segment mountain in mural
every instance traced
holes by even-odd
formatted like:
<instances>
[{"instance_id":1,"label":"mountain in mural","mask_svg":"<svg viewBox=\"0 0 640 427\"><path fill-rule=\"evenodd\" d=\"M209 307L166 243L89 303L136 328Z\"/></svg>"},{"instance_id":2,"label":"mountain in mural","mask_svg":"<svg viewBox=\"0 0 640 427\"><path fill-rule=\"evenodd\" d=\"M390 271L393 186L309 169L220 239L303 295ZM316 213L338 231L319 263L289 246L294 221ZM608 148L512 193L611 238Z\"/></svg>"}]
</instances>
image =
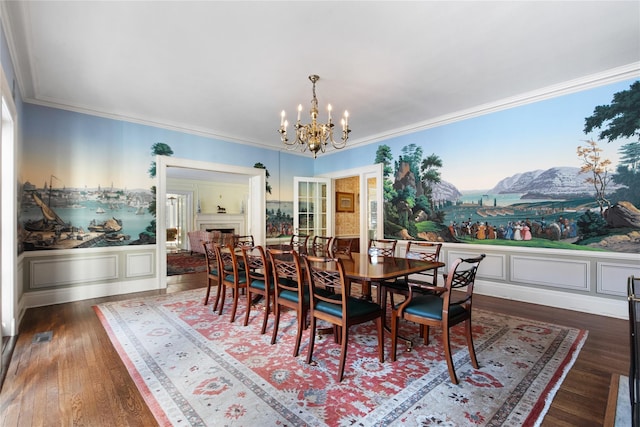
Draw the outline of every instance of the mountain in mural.
<instances>
[{"instance_id":1,"label":"mountain in mural","mask_svg":"<svg viewBox=\"0 0 640 427\"><path fill-rule=\"evenodd\" d=\"M462 197L462 193L452 184L445 181L441 181L433 186L432 192L432 196L434 200L441 200L454 201L458 200Z\"/></svg>"},{"instance_id":2,"label":"mountain in mural","mask_svg":"<svg viewBox=\"0 0 640 427\"><path fill-rule=\"evenodd\" d=\"M589 174L580 174L580 168L576 167L554 167L546 170L538 170L515 174L500 181L489 193L495 194L516 193L525 193L527 198L544 197L558 197L592 195L594 191L593 185L585 182ZM620 186L610 183L608 186L609 191L613 191Z\"/></svg>"}]
</instances>

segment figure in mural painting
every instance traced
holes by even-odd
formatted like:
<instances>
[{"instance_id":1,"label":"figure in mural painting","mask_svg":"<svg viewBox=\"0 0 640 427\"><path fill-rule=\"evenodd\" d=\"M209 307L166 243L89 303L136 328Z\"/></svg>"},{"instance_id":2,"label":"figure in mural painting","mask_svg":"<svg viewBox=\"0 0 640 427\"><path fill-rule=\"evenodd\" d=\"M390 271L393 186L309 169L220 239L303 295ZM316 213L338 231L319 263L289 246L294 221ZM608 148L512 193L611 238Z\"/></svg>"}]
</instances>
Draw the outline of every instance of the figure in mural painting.
<instances>
[{"instance_id":1,"label":"figure in mural painting","mask_svg":"<svg viewBox=\"0 0 640 427\"><path fill-rule=\"evenodd\" d=\"M522 233L522 227L520 223L521 222L516 222L513 228L513 240L514 240L518 241L523 240L522 237L521 231Z\"/></svg>"},{"instance_id":2,"label":"figure in mural painting","mask_svg":"<svg viewBox=\"0 0 640 427\"><path fill-rule=\"evenodd\" d=\"M522 228L522 240L527 241L532 239L532 235L530 231L530 227L525 223Z\"/></svg>"}]
</instances>

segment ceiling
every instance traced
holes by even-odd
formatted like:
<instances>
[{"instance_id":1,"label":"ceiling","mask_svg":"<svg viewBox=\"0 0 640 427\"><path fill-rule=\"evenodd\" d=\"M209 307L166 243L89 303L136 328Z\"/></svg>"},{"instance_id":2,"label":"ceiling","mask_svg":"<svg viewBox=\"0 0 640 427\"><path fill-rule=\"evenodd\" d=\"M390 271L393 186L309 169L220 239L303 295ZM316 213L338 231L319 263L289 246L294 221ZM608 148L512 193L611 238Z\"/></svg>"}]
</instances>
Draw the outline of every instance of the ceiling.
<instances>
[{"instance_id":1,"label":"ceiling","mask_svg":"<svg viewBox=\"0 0 640 427\"><path fill-rule=\"evenodd\" d=\"M297 104L303 104L303 122L307 122L311 90L310 74L318 74L317 94L320 105L320 120L326 120L326 104L332 103L335 123L343 110L349 109L352 147L524 102L577 86L583 81L605 82L640 76L640 1L614 1L388 2L154 1L85 1L2 1L0 11L24 101L182 131L240 143L282 149L278 132L281 110L287 110L289 122L294 122Z\"/></svg>"}]
</instances>

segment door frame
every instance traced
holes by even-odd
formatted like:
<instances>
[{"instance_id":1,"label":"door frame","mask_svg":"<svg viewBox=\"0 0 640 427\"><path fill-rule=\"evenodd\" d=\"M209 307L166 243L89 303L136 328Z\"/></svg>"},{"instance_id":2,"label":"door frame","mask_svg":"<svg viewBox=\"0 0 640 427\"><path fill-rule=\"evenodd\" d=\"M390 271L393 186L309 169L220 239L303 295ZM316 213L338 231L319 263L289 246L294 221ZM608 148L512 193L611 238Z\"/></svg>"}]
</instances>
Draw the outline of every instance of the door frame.
<instances>
[{"instance_id":1,"label":"door frame","mask_svg":"<svg viewBox=\"0 0 640 427\"><path fill-rule=\"evenodd\" d=\"M367 194L367 178L376 177L377 211L377 216L378 220L376 230L377 236L384 236L384 230L383 205L384 200L383 187L383 163L376 164L318 175L318 176L334 179L346 178L355 176L359 176L359 181L360 195L359 199L360 215L359 221L360 227L359 235L360 239L360 248L368 248L368 242L367 217L368 208L367 204L368 202L367 198L362 196ZM332 185L332 192L331 197L335 200L335 185Z\"/></svg>"},{"instance_id":2,"label":"door frame","mask_svg":"<svg viewBox=\"0 0 640 427\"><path fill-rule=\"evenodd\" d=\"M253 234L256 245L264 245L266 233L266 196L265 192L266 180L266 170L260 168L236 166L231 165L157 155L156 160L156 274L159 280L159 290L167 287L166 233L157 232L160 226L164 226L166 213L164 207L167 190L167 169L172 167L179 168L192 169L245 176L249 185L249 200L246 212L247 223L245 228L246 234ZM158 209L158 200L162 201L162 208Z\"/></svg>"}]
</instances>

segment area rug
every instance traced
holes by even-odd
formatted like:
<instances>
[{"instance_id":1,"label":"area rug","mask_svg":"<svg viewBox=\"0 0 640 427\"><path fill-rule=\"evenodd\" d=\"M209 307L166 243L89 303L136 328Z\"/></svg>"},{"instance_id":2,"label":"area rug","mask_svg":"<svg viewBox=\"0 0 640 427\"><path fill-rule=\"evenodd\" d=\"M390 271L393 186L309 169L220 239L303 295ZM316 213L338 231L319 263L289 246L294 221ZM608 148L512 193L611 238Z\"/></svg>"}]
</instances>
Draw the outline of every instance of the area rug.
<instances>
[{"instance_id":1,"label":"area rug","mask_svg":"<svg viewBox=\"0 0 640 427\"><path fill-rule=\"evenodd\" d=\"M380 364L376 356L376 341L373 324L351 327L344 381L336 382L340 349L331 336L316 340L313 364L305 363L309 331L304 334L299 357L292 357L296 327L294 312L286 312L281 320L277 344L270 345L272 320L266 335L259 334L263 312L260 306L252 309L249 326L243 327L244 305L241 301L235 323L229 322L230 300L226 302L222 316L212 313L211 306L202 306L203 289L105 304L94 307L115 347L160 425L263 426L470 426L530 426L539 425L564 377L573 364L587 336L586 331L478 310L474 311L474 339L480 369L472 368L460 326L453 328L452 350L460 385L451 383L440 344L440 335L432 329L431 344L426 347L418 336L418 329L402 323L402 333L413 338L415 345L410 353L399 345L397 362L388 361L390 338L385 335L385 362Z\"/></svg>"},{"instance_id":2,"label":"area rug","mask_svg":"<svg viewBox=\"0 0 640 427\"><path fill-rule=\"evenodd\" d=\"M180 252L176 253L167 253L167 276L204 272L207 270L206 262L206 258L204 254L196 253L192 255L188 252Z\"/></svg>"}]
</instances>

